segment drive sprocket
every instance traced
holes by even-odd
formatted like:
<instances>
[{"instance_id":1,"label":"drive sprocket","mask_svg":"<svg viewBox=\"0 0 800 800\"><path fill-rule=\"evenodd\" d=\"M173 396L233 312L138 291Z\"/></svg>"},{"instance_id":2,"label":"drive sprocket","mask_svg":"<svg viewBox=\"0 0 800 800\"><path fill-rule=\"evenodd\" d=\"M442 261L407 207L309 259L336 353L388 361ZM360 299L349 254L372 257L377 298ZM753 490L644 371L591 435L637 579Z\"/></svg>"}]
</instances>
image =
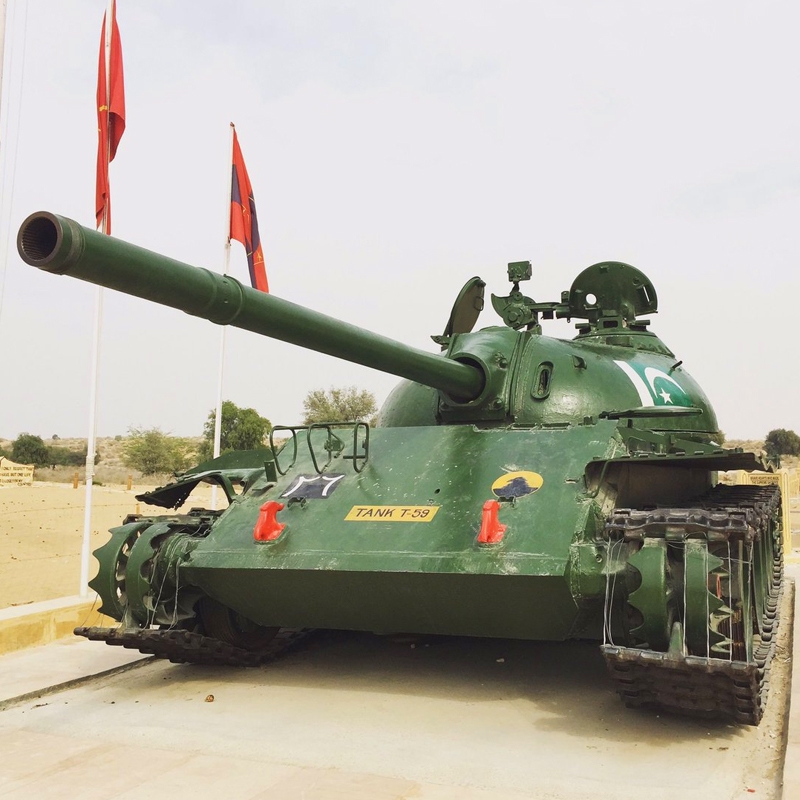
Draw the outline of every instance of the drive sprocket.
<instances>
[{"instance_id":1,"label":"drive sprocket","mask_svg":"<svg viewBox=\"0 0 800 800\"><path fill-rule=\"evenodd\" d=\"M99 613L117 620L122 620L128 605L127 568L131 552L141 533L152 525L153 519L142 519L110 529L111 538L93 553L99 564L98 573L88 584L98 595L101 601Z\"/></svg>"}]
</instances>

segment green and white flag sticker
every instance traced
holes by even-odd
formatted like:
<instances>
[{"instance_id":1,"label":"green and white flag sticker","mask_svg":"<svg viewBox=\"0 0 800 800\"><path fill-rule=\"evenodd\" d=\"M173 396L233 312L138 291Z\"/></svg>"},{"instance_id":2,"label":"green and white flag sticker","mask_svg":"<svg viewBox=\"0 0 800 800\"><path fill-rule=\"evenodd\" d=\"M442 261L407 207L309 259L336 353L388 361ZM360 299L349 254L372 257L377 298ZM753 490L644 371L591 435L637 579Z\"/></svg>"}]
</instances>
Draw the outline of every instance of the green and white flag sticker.
<instances>
[{"instance_id":1,"label":"green and white flag sticker","mask_svg":"<svg viewBox=\"0 0 800 800\"><path fill-rule=\"evenodd\" d=\"M658 368L637 363L615 360L615 364L619 366L631 381L639 396L643 407L662 406L693 406L692 400L675 378Z\"/></svg>"}]
</instances>

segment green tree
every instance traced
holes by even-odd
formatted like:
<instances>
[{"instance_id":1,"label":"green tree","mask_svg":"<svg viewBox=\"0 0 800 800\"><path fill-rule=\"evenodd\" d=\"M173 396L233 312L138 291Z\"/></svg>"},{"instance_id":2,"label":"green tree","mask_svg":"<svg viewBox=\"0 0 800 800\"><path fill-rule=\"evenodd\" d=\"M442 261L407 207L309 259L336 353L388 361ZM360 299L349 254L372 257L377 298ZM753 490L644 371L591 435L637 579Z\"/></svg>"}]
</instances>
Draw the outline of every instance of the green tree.
<instances>
[{"instance_id":1,"label":"green tree","mask_svg":"<svg viewBox=\"0 0 800 800\"><path fill-rule=\"evenodd\" d=\"M304 416L303 420L304 424L341 421L364 421L374 426L377 410L375 396L367 390L360 390L354 386L340 388L332 387L326 391L320 389L309 391L303 402Z\"/></svg>"},{"instance_id":2,"label":"green tree","mask_svg":"<svg viewBox=\"0 0 800 800\"><path fill-rule=\"evenodd\" d=\"M185 439L170 436L157 428L146 429L130 428L128 438L123 447L123 459L126 466L139 470L145 475L184 471L187 467L192 447Z\"/></svg>"},{"instance_id":3,"label":"green tree","mask_svg":"<svg viewBox=\"0 0 800 800\"><path fill-rule=\"evenodd\" d=\"M774 429L768 433L765 442L765 448L768 454L773 456L784 455L800 455L800 437L793 430L779 429Z\"/></svg>"},{"instance_id":4,"label":"green tree","mask_svg":"<svg viewBox=\"0 0 800 800\"><path fill-rule=\"evenodd\" d=\"M80 450L75 450L61 446L48 446L48 463L51 467L60 466L82 466L86 463L87 447ZM95 454L95 463L99 463L99 454Z\"/></svg>"},{"instance_id":5,"label":"green tree","mask_svg":"<svg viewBox=\"0 0 800 800\"><path fill-rule=\"evenodd\" d=\"M36 466L44 466L48 464L48 449L41 437L34 435L24 433L19 435L12 445L12 453L11 457L13 461L23 464L33 464Z\"/></svg>"},{"instance_id":6,"label":"green tree","mask_svg":"<svg viewBox=\"0 0 800 800\"><path fill-rule=\"evenodd\" d=\"M245 450L261 448L265 445L265 439L273 427L270 420L258 414L257 410L250 408L241 408L231 401L227 400L222 403L221 416L221 435L220 450L221 454L234 450ZM200 460L209 460L213 455L216 409L211 409L204 425L203 435L204 439L200 449Z\"/></svg>"}]
</instances>

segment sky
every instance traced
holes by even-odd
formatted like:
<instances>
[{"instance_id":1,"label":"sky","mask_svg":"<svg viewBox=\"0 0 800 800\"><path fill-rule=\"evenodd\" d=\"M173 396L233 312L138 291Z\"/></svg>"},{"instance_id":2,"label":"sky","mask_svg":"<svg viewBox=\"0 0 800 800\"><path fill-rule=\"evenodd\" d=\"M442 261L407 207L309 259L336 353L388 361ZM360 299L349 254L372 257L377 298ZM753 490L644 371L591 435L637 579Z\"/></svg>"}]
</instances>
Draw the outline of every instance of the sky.
<instances>
[{"instance_id":1,"label":"sky","mask_svg":"<svg viewBox=\"0 0 800 800\"><path fill-rule=\"evenodd\" d=\"M530 259L534 278L522 288L538 301L557 300L579 272L600 260L620 260L639 267L655 284L660 306L651 326L706 391L728 438L758 438L777 427L800 430L797 318L800 199L800 60L797 56L800 5L794 2L715 0L648 3L625 1L383 0L295 1L117 0L126 80L127 127L111 169L115 236L188 263L223 270L230 171L230 121L235 123L253 187L272 293L432 353L461 285L475 274L487 281L487 293L507 294L506 263ZM96 139L95 97L100 26L107 0L8 0L0 148L0 435L87 436L94 287L71 278L50 276L22 264L16 252L16 232L27 214L46 209L93 227ZM105 292L97 414L100 437L153 426L177 436L199 435L216 400L220 333L214 324L112 292ZM356 385L385 400L395 377L241 331L229 331L223 396L282 425L301 421L303 399L311 389ZM230 272L247 282L245 250L233 242ZM545 334L571 339L573 324L545 322ZM488 302L477 327L499 323Z\"/></svg>"}]
</instances>

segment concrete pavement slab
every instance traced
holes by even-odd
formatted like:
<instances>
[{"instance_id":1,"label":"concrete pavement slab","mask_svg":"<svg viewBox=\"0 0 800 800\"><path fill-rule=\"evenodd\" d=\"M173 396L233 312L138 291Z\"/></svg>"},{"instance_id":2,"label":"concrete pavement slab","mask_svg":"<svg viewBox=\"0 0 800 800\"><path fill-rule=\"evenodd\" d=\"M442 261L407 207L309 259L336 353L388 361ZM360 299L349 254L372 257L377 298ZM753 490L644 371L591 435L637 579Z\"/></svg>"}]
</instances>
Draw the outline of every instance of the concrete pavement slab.
<instances>
[{"instance_id":1,"label":"concrete pavement slab","mask_svg":"<svg viewBox=\"0 0 800 800\"><path fill-rule=\"evenodd\" d=\"M46 645L20 650L0 656L0 709L25 697L33 697L39 695L121 669L145 662L149 658L137 652L104 646L100 647L81 637L71 636Z\"/></svg>"},{"instance_id":2,"label":"concrete pavement slab","mask_svg":"<svg viewBox=\"0 0 800 800\"><path fill-rule=\"evenodd\" d=\"M752 729L624 709L611 687L595 643L547 643L449 638L394 640L359 634L325 634L267 667L247 670L155 663L7 709L0 714L0 746L11 745L0 765L0 798L85 797L101 800L132 797L278 799L422 798L426 800L520 800L527 798L614 800L622 796L642 795L651 800L721 800L776 797L783 753L778 720ZM94 643L98 656L111 648Z\"/></svg>"},{"instance_id":3,"label":"concrete pavement slab","mask_svg":"<svg viewBox=\"0 0 800 800\"><path fill-rule=\"evenodd\" d=\"M718 800L779 797L789 679L779 673L799 669L784 645L776 657L768 716L757 730L624 709L611 687L594 643L547 643L449 638L392 639L344 633L321 635L268 667L244 670L175 665L77 638L0 656L0 799L83 797L98 800L147 796L195 800L206 797L324 800L404 798L427 800L520 800L527 798L602 800L641 794L649 799ZM784 799L800 800L800 703L790 709ZM786 575L800 577L800 564L789 563ZM146 668L113 674L138 663Z\"/></svg>"}]
</instances>

